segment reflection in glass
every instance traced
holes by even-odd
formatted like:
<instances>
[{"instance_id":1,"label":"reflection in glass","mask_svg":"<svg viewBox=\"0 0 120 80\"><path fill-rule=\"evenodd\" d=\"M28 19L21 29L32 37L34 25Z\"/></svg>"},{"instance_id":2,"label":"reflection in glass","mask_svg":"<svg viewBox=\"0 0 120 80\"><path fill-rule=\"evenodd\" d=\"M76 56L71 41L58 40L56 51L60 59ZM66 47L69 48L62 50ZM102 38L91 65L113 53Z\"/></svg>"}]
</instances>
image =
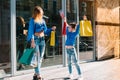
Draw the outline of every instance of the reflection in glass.
<instances>
[{"instance_id":1,"label":"reflection in glass","mask_svg":"<svg viewBox=\"0 0 120 80\"><path fill-rule=\"evenodd\" d=\"M22 70L31 69L32 67L21 64L18 62L20 58L23 54L23 52L26 46L27 41L26 40L27 36L27 32L29 25L29 21L32 15L32 11L34 7L34 6L38 5L42 7L44 11L44 18L46 22L48 28L52 27L53 25L57 26L56 33L56 38L55 43L56 43L54 47L50 46L50 36L46 36L45 38L46 44L46 48L44 57L42 65L44 67L57 65L62 64L62 39L61 34L62 26L61 28L62 24L61 19L59 13L60 8L61 10L61 0L28 0L30 1L22 0L17 0L16 3L16 17L17 15L16 20L16 34L17 46L16 44L17 50L17 54L16 52L17 56L16 55L17 59L17 70Z\"/></svg>"},{"instance_id":2,"label":"reflection in glass","mask_svg":"<svg viewBox=\"0 0 120 80\"><path fill-rule=\"evenodd\" d=\"M10 49L11 51L10 35L11 37L10 32L11 34L10 29L11 29L10 26L10 0L2 0L0 3L0 78L4 76L6 76L6 74L10 74L11 72L11 64L10 66L11 62L11 58L10 60L11 55L9 54L11 54L10 51L11 53Z\"/></svg>"},{"instance_id":3,"label":"reflection in glass","mask_svg":"<svg viewBox=\"0 0 120 80\"><path fill-rule=\"evenodd\" d=\"M93 49L94 47L93 43L94 45L93 36L89 37L84 37L80 36L79 39L80 39L79 46L79 56L80 54L79 59L82 61L86 61L93 60L93 55L94 57L93 53ZM92 1L84 0L79 0L79 16L80 22L82 20L86 20L86 19L91 21L92 24L93 18L93 10L92 12L93 8L92 4L93 2ZM86 17L82 17L85 15L86 15Z\"/></svg>"},{"instance_id":4,"label":"reflection in glass","mask_svg":"<svg viewBox=\"0 0 120 80\"><path fill-rule=\"evenodd\" d=\"M76 1L74 0L67 0L67 7L66 5L67 9L67 17L68 23L71 22L77 22L77 10Z\"/></svg>"}]
</instances>

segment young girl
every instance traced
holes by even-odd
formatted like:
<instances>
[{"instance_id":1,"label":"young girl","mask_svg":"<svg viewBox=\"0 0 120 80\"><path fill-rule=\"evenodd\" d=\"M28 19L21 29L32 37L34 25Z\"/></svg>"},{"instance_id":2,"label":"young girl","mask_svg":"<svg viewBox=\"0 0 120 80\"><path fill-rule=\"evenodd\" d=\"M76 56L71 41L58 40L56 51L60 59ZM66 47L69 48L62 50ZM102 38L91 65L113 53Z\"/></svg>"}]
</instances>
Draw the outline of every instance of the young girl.
<instances>
[{"instance_id":1,"label":"young girl","mask_svg":"<svg viewBox=\"0 0 120 80\"><path fill-rule=\"evenodd\" d=\"M55 26L50 29L47 29L47 27L45 21L43 19L43 13L44 13L42 8L38 6L37 5L34 9L32 18L30 20L29 25L28 36L27 40L31 42L31 47L34 48L35 48L35 49L38 54L38 57L37 61L38 59L37 63L38 61L37 65L38 63L37 67L33 68L35 69L35 73L33 77L33 80L41 80L41 68L40 70L42 61L44 55L45 47L45 43L44 36L50 34L51 31L56 29L56 27Z\"/></svg>"},{"instance_id":2,"label":"young girl","mask_svg":"<svg viewBox=\"0 0 120 80\"><path fill-rule=\"evenodd\" d=\"M80 80L83 80L81 74L80 68L76 57L77 53L76 55L75 45L75 41L77 37L77 36L79 33L79 25L75 25L77 24L73 22L74 23L69 23L71 24L67 25L66 31L67 39L65 45L67 51L68 61L68 67L71 80L72 78L73 80L72 69L72 61L71 63L72 59L75 64L75 68L76 67L78 73L78 77L76 77ZM66 23L66 20L65 21Z\"/></svg>"}]
</instances>

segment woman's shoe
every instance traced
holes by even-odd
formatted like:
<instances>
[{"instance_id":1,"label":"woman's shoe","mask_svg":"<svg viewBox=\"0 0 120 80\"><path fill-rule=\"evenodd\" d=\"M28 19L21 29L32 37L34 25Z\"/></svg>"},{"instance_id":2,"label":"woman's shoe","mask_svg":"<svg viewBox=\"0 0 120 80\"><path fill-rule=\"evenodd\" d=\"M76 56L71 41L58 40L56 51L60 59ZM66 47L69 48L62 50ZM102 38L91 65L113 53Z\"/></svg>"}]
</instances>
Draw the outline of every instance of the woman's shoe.
<instances>
[{"instance_id":1,"label":"woman's shoe","mask_svg":"<svg viewBox=\"0 0 120 80\"><path fill-rule=\"evenodd\" d=\"M43 80L41 76L42 75L37 75L37 80Z\"/></svg>"},{"instance_id":2,"label":"woman's shoe","mask_svg":"<svg viewBox=\"0 0 120 80\"><path fill-rule=\"evenodd\" d=\"M37 77L37 80L42 80L42 78L41 77Z\"/></svg>"},{"instance_id":3,"label":"woman's shoe","mask_svg":"<svg viewBox=\"0 0 120 80\"><path fill-rule=\"evenodd\" d=\"M42 77L41 76L37 76L37 80L42 80Z\"/></svg>"},{"instance_id":4,"label":"woman's shoe","mask_svg":"<svg viewBox=\"0 0 120 80\"><path fill-rule=\"evenodd\" d=\"M33 79L34 80L38 80L37 77L38 76L34 74Z\"/></svg>"}]
</instances>

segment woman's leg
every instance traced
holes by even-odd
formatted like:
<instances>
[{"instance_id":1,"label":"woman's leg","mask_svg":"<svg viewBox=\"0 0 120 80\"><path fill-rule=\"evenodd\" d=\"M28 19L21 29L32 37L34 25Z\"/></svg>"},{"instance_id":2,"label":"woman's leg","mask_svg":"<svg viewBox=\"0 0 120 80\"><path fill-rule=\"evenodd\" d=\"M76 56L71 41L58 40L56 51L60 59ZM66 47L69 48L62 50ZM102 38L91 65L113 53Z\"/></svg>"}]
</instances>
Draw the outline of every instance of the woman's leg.
<instances>
[{"instance_id":1,"label":"woman's leg","mask_svg":"<svg viewBox=\"0 0 120 80\"><path fill-rule=\"evenodd\" d=\"M38 62L39 58L38 53L39 55L39 45L36 45L36 48L35 48L37 56L37 67L35 67L35 74L38 75L39 73L39 67L40 63Z\"/></svg>"},{"instance_id":2,"label":"woman's leg","mask_svg":"<svg viewBox=\"0 0 120 80\"><path fill-rule=\"evenodd\" d=\"M40 43L42 44L38 46L37 47L36 45L37 49L38 54L37 52L38 56L38 64L36 68L35 69L36 74L40 75L41 71L41 67L42 61L44 55L45 47L45 42L44 41Z\"/></svg>"},{"instance_id":3,"label":"woman's leg","mask_svg":"<svg viewBox=\"0 0 120 80\"><path fill-rule=\"evenodd\" d=\"M44 55L45 49L45 42L43 41L39 47L40 52L39 55L40 56L38 61L39 63L39 68L38 66L39 71L39 75L41 72L41 66Z\"/></svg>"}]
</instances>

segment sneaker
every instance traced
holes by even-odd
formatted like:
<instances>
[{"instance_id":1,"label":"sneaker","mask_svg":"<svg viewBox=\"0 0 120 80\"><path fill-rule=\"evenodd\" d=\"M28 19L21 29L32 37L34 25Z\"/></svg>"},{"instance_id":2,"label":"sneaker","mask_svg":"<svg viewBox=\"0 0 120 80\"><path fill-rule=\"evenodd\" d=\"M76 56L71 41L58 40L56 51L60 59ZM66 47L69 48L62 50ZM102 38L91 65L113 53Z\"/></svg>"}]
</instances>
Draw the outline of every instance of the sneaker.
<instances>
[{"instance_id":1,"label":"sneaker","mask_svg":"<svg viewBox=\"0 0 120 80\"><path fill-rule=\"evenodd\" d=\"M71 73L69 76L70 79L73 79L73 75Z\"/></svg>"},{"instance_id":2,"label":"sneaker","mask_svg":"<svg viewBox=\"0 0 120 80\"><path fill-rule=\"evenodd\" d=\"M78 80L83 80L83 78L80 74L78 77Z\"/></svg>"}]
</instances>

